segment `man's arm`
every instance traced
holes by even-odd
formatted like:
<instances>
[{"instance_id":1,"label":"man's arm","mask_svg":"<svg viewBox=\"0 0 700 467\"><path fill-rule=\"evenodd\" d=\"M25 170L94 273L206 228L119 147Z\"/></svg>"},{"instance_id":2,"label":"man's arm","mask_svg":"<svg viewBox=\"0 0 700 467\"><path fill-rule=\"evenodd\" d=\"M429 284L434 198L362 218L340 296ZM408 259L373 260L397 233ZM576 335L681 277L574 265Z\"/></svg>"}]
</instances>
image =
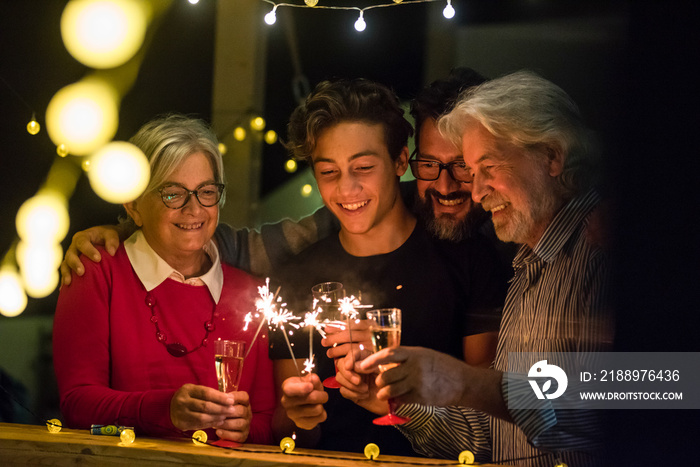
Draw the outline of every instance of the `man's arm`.
<instances>
[{"instance_id":1,"label":"man's arm","mask_svg":"<svg viewBox=\"0 0 700 467\"><path fill-rule=\"evenodd\" d=\"M99 252L94 246L99 245L104 246L106 251L113 256L119 246L120 242L126 239L133 233L133 229L128 229L121 225L106 225L102 226L97 226L78 232L72 237L72 241L67 250L63 261L60 267L62 285L67 286L71 283L71 271L75 271L78 276L83 276L85 269L80 258L81 253L89 258L92 262L97 262L101 261L101 256Z\"/></svg>"}]
</instances>

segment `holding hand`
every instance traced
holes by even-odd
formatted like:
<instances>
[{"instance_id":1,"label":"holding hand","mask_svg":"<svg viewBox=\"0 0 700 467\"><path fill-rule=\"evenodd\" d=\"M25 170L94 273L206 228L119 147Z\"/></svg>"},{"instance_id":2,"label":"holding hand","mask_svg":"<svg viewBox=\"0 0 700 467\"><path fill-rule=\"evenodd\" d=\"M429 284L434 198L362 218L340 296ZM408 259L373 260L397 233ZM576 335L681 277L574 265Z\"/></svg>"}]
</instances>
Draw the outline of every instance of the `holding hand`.
<instances>
[{"instance_id":1,"label":"holding hand","mask_svg":"<svg viewBox=\"0 0 700 467\"><path fill-rule=\"evenodd\" d=\"M170 415L173 425L180 430L194 430L221 426L227 418L236 416L242 412L236 407L235 395L241 393L223 393L213 388L191 384L185 384L175 392L170 404Z\"/></svg>"},{"instance_id":2,"label":"holding hand","mask_svg":"<svg viewBox=\"0 0 700 467\"><path fill-rule=\"evenodd\" d=\"M377 398L378 387L376 385L374 371L367 372L359 368L359 362L364 358L371 354L371 350L365 349L361 350L357 348L352 355L347 355L338 361L338 372L336 377L341 386L340 392L343 397L372 412L378 415L386 415L389 411L389 406L386 400L381 400Z\"/></svg>"},{"instance_id":3,"label":"holding hand","mask_svg":"<svg viewBox=\"0 0 700 467\"><path fill-rule=\"evenodd\" d=\"M103 245L109 254L113 256L119 246L120 241L118 228L115 226L96 226L76 233L73 237L70 245L67 250L63 261L60 267L62 285L69 285L71 282L71 271L75 271L78 276L82 276L85 270L80 258L81 253L94 262L98 262L102 259L99 252L94 245Z\"/></svg>"},{"instance_id":4,"label":"holding hand","mask_svg":"<svg viewBox=\"0 0 700 467\"><path fill-rule=\"evenodd\" d=\"M285 410L288 418L292 420L297 427L306 430L310 430L326 420L327 416L326 412L323 406L328 400L328 395L325 391L321 382L317 374L312 373L301 377L290 377L285 380L282 385L282 392L281 405Z\"/></svg>"},{"instance_id":5,"label":"holding hand","mask_svg":"<svg viewBox=\"0 0 700 467\"><path fill-rule=\"evenodd\" d=\"M252 411L250 405L250 398L248 393L244 391L236 391L227 394L234 398L233 413L221 425L217 427L216 433L219 438L225 439L241 443L244 443L247 439L249 434L252 417Z\"/></svg>"}]
</instances>

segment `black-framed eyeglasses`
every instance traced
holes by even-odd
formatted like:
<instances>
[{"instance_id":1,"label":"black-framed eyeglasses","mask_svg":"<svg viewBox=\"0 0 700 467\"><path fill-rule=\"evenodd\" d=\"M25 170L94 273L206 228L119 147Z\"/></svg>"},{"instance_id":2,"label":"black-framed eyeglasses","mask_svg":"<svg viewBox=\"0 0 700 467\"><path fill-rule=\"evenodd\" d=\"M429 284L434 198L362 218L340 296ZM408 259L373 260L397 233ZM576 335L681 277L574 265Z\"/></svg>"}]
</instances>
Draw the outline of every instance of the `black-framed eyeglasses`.
<instances>
[{"instance_id":1,"label":"black-framed eyeglasses","mask_svg":"<svg viewBox=\"0 0 700 467\"><path fill-rule=\"evenodd\" d=\"M413 158L409 162L412 173L415 178L426 181L433 181L439 179L442 170L446 169L453 179L462 183L472 183L473 177L463 161L455 161L447 163L442 163L435 160L426 160L420 159L420 154L416 151L412 156Z\"/></svg>"},{"instance_id":2,"label":"black-framed eyeglasses","mask_svg":"<svg viewBox=\"0 0 700 467\"><path fill-rule=\"evenodd\" d=\"M208 183L199 186L194 190L189 190L178 184L172 184L166 185L158 190L162 200L166 207L173 209L179 209L184 207L190 199L191 195L194 195L200 204L204 207L210 207L214 206L220 202L224 191L225 185L220 183Z\"/></svg>"}]
</instances>

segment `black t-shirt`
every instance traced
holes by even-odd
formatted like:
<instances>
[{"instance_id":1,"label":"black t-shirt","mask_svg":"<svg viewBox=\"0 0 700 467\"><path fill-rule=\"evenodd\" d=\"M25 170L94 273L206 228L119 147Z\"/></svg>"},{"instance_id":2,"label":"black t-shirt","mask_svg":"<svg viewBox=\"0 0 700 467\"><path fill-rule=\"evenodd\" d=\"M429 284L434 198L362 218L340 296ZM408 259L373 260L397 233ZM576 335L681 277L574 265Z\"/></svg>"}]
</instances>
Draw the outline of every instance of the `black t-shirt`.
<instances>
[{"instance_id":1,"label":"black t-shirt","mask_svg":"<svg viewBox=\"0 0 700 467\"><path fill-rule=\"evenodd\" d=\"M494 264L473 265L464 268L462 263L481 261L485 258L475 254L482 247L478 244L458 246L432 240L422 227L417 226L404 244L393 252L367 257L357 257L349 254L343 249L338 236L333 235L307 248L273 276L273 281L281 285L280 294L290 310L301 316L312 308L311 286L322 282L335 281L343 283L347 294L361 297L362 305L371 305L375 308L396 307L402 310L402 345L427 347L462 359L462 340L464 336L485 330L483 323L476 325L467 307L476 307L481 310L502 307L505 282L496 278L476 281L471 269L482 271L489 277ZM343 398L336 389L328 389L329 400L325 407L329 418L321 425L322 435L318 449L355 452L362 452L368 443L376 443L384 454L401 455L415 455L408 441L395 428L372 425L372 420L376 415ZM315 333L313 353L316 357L316 371L322 380L335 373L333 362L325 356L326 349L320 345L320 337ZM291 359L289 348L280 332L270 332L270 356L274 359ZM306 359L309 355L307 330L295 332L290 338L296 358ZM497 329L498 319L490 321L491 330Z\"/></svg>"}]
</instances>

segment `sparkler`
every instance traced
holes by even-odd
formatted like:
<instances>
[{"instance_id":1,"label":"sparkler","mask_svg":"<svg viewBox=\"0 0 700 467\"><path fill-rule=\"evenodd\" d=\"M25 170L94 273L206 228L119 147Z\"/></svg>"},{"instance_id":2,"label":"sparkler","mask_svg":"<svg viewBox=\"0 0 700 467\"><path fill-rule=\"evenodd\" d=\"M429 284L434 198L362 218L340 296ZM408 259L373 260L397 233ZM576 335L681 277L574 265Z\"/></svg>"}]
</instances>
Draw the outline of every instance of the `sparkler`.
<instances>
[{"instance_id":1,"label":"sparkler","mask_svg":"<svg viewBox=\"0 0 700 467\"><path fill-rule=\"evenodd\" d=\"M309 374L315 366L314 364L313 343L313 332L315 328L324 339L326 335L324 328L324 324L317 318L322 311L321 307L317 308L318 300L314 299L312 307L316 310L305 313L304 326L309 329L309 358L304 363L304 371Z\"/></svg>"},{"instance_id":2,"label":"sparkler","mask_svg":"<svg viewBox=\"0 0 700 467\"><path fill-rule=\"evenodd\" d=\"M270 293L269 282L269 278L266 278L265 285L258 287L259 298L255 301L256 311L256 317L262 314L262 318L247 352L244 358L248 356L259 333L262 327L263 323L267 322L270 329L273 327L280 329L284 337L288 347L299 376L301 376L301 374L284 326L286 322L297 328L299 327L290 321L298 318L286 309L286 303L282 303L282 298L278 296L280 288L278 287L274 294ZM244 318L244 332L248 327L253 318L252 313L248 313Z\"/></svg>"}]
</instances>

